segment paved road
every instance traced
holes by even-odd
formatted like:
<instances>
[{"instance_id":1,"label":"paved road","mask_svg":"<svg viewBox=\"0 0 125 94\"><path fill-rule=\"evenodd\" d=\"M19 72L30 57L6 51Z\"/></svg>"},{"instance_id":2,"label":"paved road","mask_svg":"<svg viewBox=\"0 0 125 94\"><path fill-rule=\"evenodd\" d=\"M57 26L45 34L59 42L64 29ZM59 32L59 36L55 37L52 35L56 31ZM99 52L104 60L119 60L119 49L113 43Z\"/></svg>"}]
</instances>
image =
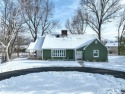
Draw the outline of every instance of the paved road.
<instances>
[{"instance_id":1,"label":"paved road","mask_svg":"<svg viewBox=\"0 0 125 94\"><path fill-rule=\"evenodd\" d=\"M115 77L120 78L121 78L125 79L125 72L115 71L104 69L95 68L85 67L41 67L39 68L33 68L20 70L12 71L8 72L0 73L0 81L3 80L13 77L14 77L27 74L32 73L43 72L54 71L58 71L56 72L60 71L64 72L65 71L75 71L82 72L93 73L97 73L105 75L103 74L112 75Z\"/></svg>"}]
</instances>

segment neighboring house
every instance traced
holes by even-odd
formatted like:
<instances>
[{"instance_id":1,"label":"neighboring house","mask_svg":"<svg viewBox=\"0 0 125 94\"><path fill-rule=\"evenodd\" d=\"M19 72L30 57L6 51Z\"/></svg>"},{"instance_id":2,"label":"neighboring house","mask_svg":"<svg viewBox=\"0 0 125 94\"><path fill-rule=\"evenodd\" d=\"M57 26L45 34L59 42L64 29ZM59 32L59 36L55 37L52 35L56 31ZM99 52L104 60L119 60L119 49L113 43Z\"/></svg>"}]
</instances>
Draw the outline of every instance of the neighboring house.
<instances>
[{"instance_id":1,"label":"neighboring house","mask_svg":"<svg viewBox=\"0 0 125 94\"><path fill-rule=\"evenodd\" d=\"M118 42L114 41L110 41L106 43L105 46L106 46L108 50L108 54L111 55L118 55Z\"/></svg>"},{"instance_id":2,"label":"neighboring house","mask_svg":"<svg viewBox=\"0 0 125 94\"><path fill-rule=\"evenodd\" d=\"M28 47L28 45L20 45L19 49L20 47L20 50L26 50Z\"/></svg>"},{"instance_id":3,"label":"neighboring house","mask_svg":"<svg viewBox=\"0 0 125 94\"><path fill-rule=\"evenodd\" d=\"M24 52L28 47L28 45L19 45L21 46L18 45L13 46L15 47L15 50L19 50L20 52Z\"/></svg>"},{"instance_id":4,"label":"neighboring house","mask_svg":"<svg viewBox=\"0 0 125 94\"><path fill-rule=\"evenodd\" d=\"M70 35L63 37L65 36L61 37L62 36L58 37L53 36L49 35L46 35L46 36L43 43L42 48L42 59L49 60L47 59L52 60L76 60L93 61L101 61L103 62L108 60L108 55L107 57L108 52L106 47L97 39L95 38L90 38L93 36L88 37L87 35Z\"/></svg>"}]
</instances>

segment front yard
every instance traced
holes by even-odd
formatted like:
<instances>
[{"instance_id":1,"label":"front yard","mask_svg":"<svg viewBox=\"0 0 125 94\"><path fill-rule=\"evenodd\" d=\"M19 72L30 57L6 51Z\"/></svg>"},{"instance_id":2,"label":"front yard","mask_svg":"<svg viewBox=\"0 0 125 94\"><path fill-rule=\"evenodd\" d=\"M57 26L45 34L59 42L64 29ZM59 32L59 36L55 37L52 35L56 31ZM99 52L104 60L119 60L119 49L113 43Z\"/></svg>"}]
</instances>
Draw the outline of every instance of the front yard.
<instances>
[{"instance_id":1,"label":"front yard","mask_svg":"<svg viewBox=\"0 0 125 94\"><path fill-rule=\"evenodd\" d=\"M0 82L0 94L45 94L120 94L125 93L125 79L116 78L110 75L104 75L81 72L77 72L73 71L71 72L49 72L33 73L16 77L12 77L12 78L1 81ZM0 64L0 71L1 73L14 70L26 69L30 68L45 67L83 67L76 61L49 61L33 60L29 60L25 58L19 58L12 61L2 64ZM125 73L125 56L110 56L109 58L109 62L83 62L84 66L89 67L93 67L105 69L115 70L120 71L124 71Z\"/></svg>"},{"instance_id":2,"label":"front yard","mask_svg":"<svg viewBox=\"0 0 125 94\"><path fill-rule=\"evenodd\" d=\"M89 73L77 72L43 72L39 73L36 73L24 75L17 77L13 77L9 79L1 81L0 82L0 94L122 94L121 90L122 91L125 90L125 80L108 75L93 74Z\"/></svg>"},{"instance_id":3,"label":"front yard","mask_svg":"<svg viewBox=\"0 0 125 94\"><path fill-rule=\"evenodd\" d=\"M76 61L50 61L34 60L29 60L26 58L18 58L16 59L15 59L9 62L2 64L0 64L0 73L10 71L24 69L30 68L45 67L54 67L52 66L61 67L83 67ZM88 67L93 67L105 69L115 70L120 71L124 71L125 73L125 56L109 56L109 62L85 62L84 61L83 66Z\"/></svg>"}]
</instances>

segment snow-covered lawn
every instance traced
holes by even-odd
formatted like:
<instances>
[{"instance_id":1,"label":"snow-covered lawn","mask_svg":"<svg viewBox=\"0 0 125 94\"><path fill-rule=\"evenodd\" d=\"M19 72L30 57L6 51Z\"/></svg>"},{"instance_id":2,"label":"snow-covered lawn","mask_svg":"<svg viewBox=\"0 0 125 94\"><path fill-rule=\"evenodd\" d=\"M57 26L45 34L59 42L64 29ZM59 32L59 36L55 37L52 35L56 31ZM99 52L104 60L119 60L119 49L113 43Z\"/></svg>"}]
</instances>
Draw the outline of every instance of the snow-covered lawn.
<instances>
[{"instance_id":1,"label":"snow-covered lawn","mask_svg":"<svg viewBox=\"0 0 125 94\"><path fill-rule=\"evenodd\" d=\"M50 61L34 60L29 60L26 58L18 58L16 59L15 59L12 61L2 64L0 64L0 73L9 71L16 70L31 68L44 67L54 67L52 66L61 67L83 67L76 61ZM109 62L84 62L83 65L87 67L92 67L106 69L121 71L124 71L125 73L125 56L109 56Z\"/></svg>"},{"instance_id":2,"label":"snow-covered lawn","mask_svg":"<svg viewBox=\"0 0 125 94\"><path fill-rule=\"evenodd\" d=\"M0 73L10 71L24 69L30 68L45 67L55 67L53 66L62 67L81 67L81 65L76 61L49 61L35 60L29 60L26 58L19 58L15 59L12 61L6 63L0 64Z\"/></svg>"},{"instance_id":3,"label":"snow-covered lawn","mask_svg":"<svg viewBox=\"0 0 125 94\"><path fill-rule=\"evenodd\" d=\"M96 74L87 73L79 72L40 72L42 73L38 73L28 74L24 76L14 77L6 80L0 81L0 94L122 94L121 91L121 90L125 90L125 80L113 77L114 76Z\"/></svg>"},{"instance_id":4,"label":"snow-covered lawn","mask_svg":"<svg viewBox=\"0 0 125 94\"><path fill-rule=\"evenodd\" d=\"M104 75L88 73L80 72L76 72L72 71L74 72L48 72L34 73L20 76L16 77L12 77L12 78L1 81L0 82L0 94L122 94L120 90L124 90L125 92L125 81L124 79L116 78L112 76L108 75ZM49 61L33 60L29 60L25 58L19 58L12 61L2 64L0 64L0 73L15 70L25 69L29 68L44 67L51 67L55 66L60 67L81 67L81 65L76 61ZM122 71L124 71L125 73L125 56L109 56L109 62L84 62L84 66L89 67L93 67L107 69Z\"/></svg>"},{"instance_id":5,"label":"snow-covered lawn","mask_svg":"<svg viewBox=\"0 0 125 94\"><path fill-rule=\"evenodd\" d=\"M106 69L115 70L120 71L124 71L125 73L125 56L109 56L108 59L109 59L108 62L84 62L84 66L89 67L99 68Z\"/></svg>"}]
</instances>

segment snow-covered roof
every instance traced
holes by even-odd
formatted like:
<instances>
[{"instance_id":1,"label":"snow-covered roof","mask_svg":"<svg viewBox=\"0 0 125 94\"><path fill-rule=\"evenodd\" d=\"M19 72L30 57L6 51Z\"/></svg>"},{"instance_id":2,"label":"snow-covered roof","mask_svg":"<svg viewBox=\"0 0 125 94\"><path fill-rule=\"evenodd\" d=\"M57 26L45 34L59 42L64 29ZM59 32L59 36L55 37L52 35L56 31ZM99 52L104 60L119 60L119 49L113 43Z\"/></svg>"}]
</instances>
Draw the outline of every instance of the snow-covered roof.
<instances>
[{"instance_id":1,"label":"snow-covered roof","mask_svg":"<svg viewBox=\"0 0 125 94\"><path fill-rule=\"evenodd\" d=\"M93 38L89 39L85 42L76 48L80 48L84 46L87 46L93 42L96 38Z\"/></svg>"},{"instance_id":2,"label":"snow-covered roof","mask_svg":"<svg viewBox=\"0 0 125 94\"><path fill-rule=\"evenodd\" d=\"M32 50L33 50L35 43L36 42L31 42L27 49L26 48L27 51Z\"/></svg>"},{"instance_id":3,"label":"snow-covered roof","mask_svg":"<svg viewBox=\"0 0 125 94\"><path fill-rule=\"evenodd\" d=\"M54 36L48 35L46 35L42 48L43 49L74 49L78 47L80 47L78 46L85 44L83 45L87 45L90 40L95 39L95 36L87 35L69 35L65 37L58 37L58 38Z\"/></svg>"},{"instance_id":4,"label":"snow-covered roof","mask_svg":"<svg viewBox=\"0 0 125 94\"><path fill-rule=\"evenodd\" d=\"M42 37L38 37L35 42L34 49L35 50L41 50L44 40L45 37L41 36Z\"/></svg>"},{"instance_id":5,"label":"snow-covered roof","mask_svg":"<svg viewBox=\"0 0 125 94\"><path fill-rule=\"evenodd\" d=\"M106 45L104 46L109 47L118 47L118 42L113 42L115 43L106 43Z\"/></svg>"},{"instance_id":6,"label":"snow-covered roof","mask_svg":"<svg viewBox=\"0 0 125 94\"><path fill-rule=\"evenodd\" d=\"M41 50L44 40L44 37L42 36L40 37L38 37L35 42L31 42L28 48L26 49L29 50Z\"/></svg>"}]
</instances>

